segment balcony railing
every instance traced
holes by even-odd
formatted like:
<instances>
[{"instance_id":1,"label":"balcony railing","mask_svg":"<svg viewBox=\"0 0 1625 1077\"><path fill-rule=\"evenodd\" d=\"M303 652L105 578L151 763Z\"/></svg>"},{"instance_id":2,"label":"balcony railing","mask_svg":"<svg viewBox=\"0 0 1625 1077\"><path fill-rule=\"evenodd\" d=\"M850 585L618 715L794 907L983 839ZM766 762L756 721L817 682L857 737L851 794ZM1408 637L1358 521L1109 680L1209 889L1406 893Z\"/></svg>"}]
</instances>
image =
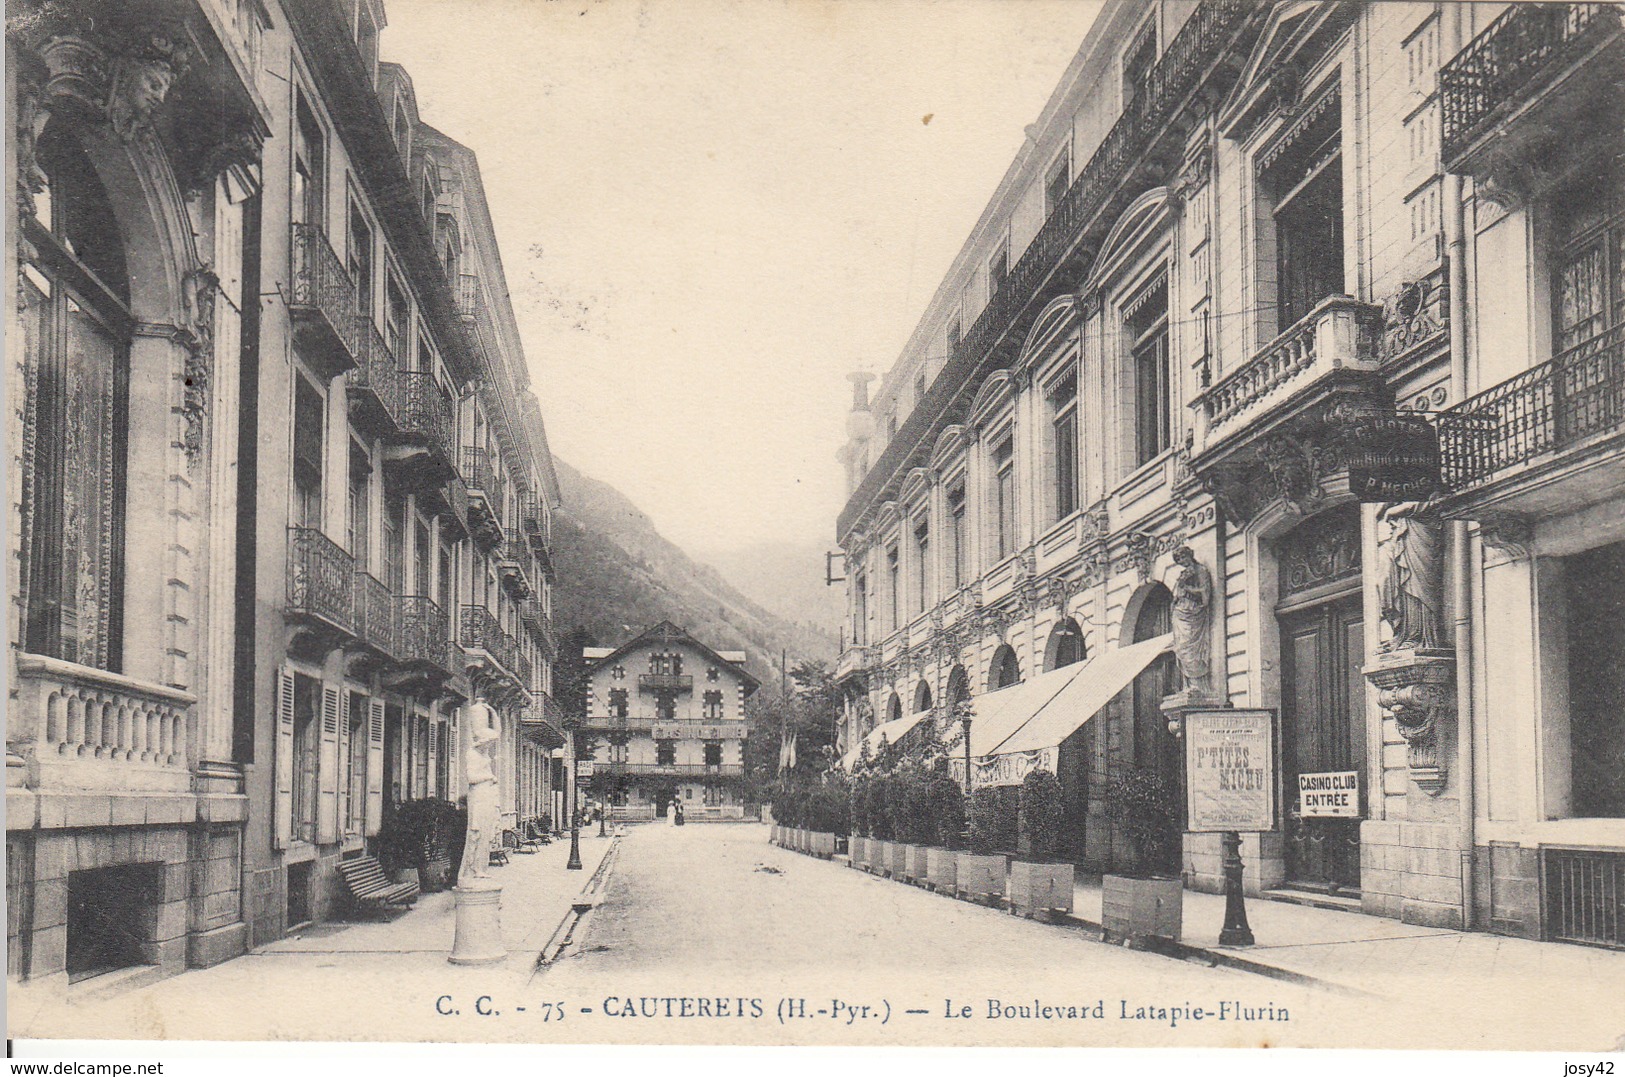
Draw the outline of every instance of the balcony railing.
<instances>
[{"instance_id":1,"label":"balcony railing","mask_svg":"<svg viewBox=\"0 0 1625 1077\"><path fill-rule=\"evenodd\" d=\"M1441 150L1446 165L1454 171L1464 153L1505 119L1521 110L1549 84L1551 79L1610 36L1620 34L1621 9L1614 3L1574 3L1552 4L1514 3L1439 71L1442 110Z\"/></svg>"},{"instance_id":2,"label":"balcony railing","mask_svg":"<svg viewBox=\"0 0 1625 1077\"><path fill-rule=\"evenodd\" d=\"M442 672L451 669L450 657L449 628L446 612L428 596L400 596L397 606L397 658L404 663L426 665Z\"/></svg>"},{"instance_id":3,"label":"balcony railing","mask_svg":"<svg viewBox=\"0 0 1625 1077\"><path fill-rule=\"evenodd\" d=\"M550 623L550 619L542 604L535 596L524 599L520 606L521 619L548 657L556 656L557 652L557 638Z\"/></svg>"},{"instance_id":4,"label":"balcony railing","mask_svg":"<svg viewBox=\"0 0 1625 1077\"><path fill-rule=\"evenodd\" d=\"M1198 398L1201 414L1198 437L1199 449L1213 446L1245 422L1251 422L1328 375L1345 369L1372 370L1376 364L1374 336L1380 323L1380 309L1343 295L1322 300L1311 312L1260 350L1254 357L1203 392Z\"/></svg>"},{"instance_id":5,"label":"balcony railing","mask_svg":"<svg viewBox=\"0 0 1625 1077\"><path fill-rule=\"evenodd\" d=\"M292 227L290 254L290 279L288 303L302 351L327 373L338 374L354 365L357 348L355 337L357 300L354 285L321 229L313 224L295 223Z\"/></svg>"},{"instance_id":6,"label":"balcony railing","mask_svg":"<svg viewBox=\"0 0 1625 1077\"><path fill-rule=\"evenodd\" d=\"M582 723L583 728L598 731L642 733L651 733L654 723L654 719L609 716L601 715L588 715Z\"/></svg>"},{"instance_id":7,"label":"balcony railing","mask_svg":"<svg viewBox=\"0 0 1625 1077\"><path fill-rule=\"evenodd\" d=\"M1625 327L1624 323L1441 413L1438 419L1444 484L1452 492L1466 491L1482 485L1508 469L1533 462L1546 455L1563 452L1598 436L1625 430Z\"/></svg>"},{"instance_id":8,"label":"balcony railing","mask_svg":"<svg viewBox=\"0 0 1625 1077\"><path fill-rule=\"evenodd\" d=\"M395 597L387 586L368 573L357 570L355 574L355 616L357 637L384 655L395 656L397 647L397 607Z\"/></svg>"},{"instance_id":9,"label":"balcony railing","mask_svg":"<svg viewBox=\"0 0 1625 1077\"><path fill-rule=\"evenodd\" d=\"M462 607L460 640L463 647L483 652L512 679L519 682L520 658L517 642L502 628L493 614L486 607L469 605ZM528 684L528 680L520 683Z\"/></svg>"},{"instance_id":10,"label":"balcony railing","mask_svg":"<svg viewBox=\"0 0 1625 1077\"><path fill-rule=\"evenodd\" d=\"M12 728L23 735L15 739L31 744L38 773L37 788L48 790L95 790L126 792L190 792L196 730L191 716L195 697L186 692L44 656L20 654L16 662L16 715Z\"/></svg>"},{"instance_id":11,"label":"balcony railing","mask_svg":"<svg viewBox=\"0 0 1625 1077\"><path fill-rule=\"evenodd\" d=\"M614 775L690 777L698 778L713 777L743 777L744 769L741 764L666 764L654 763L594 762L594 773L606 773Z\"/></svg>"},{"instance_id":12,"label":"balcony railing","mask_svg":"<svg viewBox=\"0 0 1625 1077\"><path fill-rule=\"evenodd\" d=\"M535 577L534 562L530 548L522 533L516 528L508 528L505 532L505 541L498 552L497 566L503 582L516 596L523 597L531 593Z\"/></svg>"},{"instance_id":13,"label":"balcony railing","mask_svg":"<svg viewBox=\"0 0 1625 1077\"><path fill-rule=\"evenodd\" d=\"M930 431L1000 344L1019 338L1023 317L1041 307L1040 287L1053 279L1088 233L1102 236L1116 208L1139 196L1148 184L1132 183L1134 170L1144 167L1152 143L1176 136L1182 152L1185 138L1172 128L1183 104L1200 87L1213 65L1238 54L1234 37L1252 20L1262 18L1269 8L1252 0L1202 0L1168 47L1147 78L1022 255L999 290L951 352L949 362L850 499L837 524L838 532L844 535L887 485L906 471L905 463L925 442Z\"/></svg>"},{"instance_id":14,"label":"balcony railing","mask_svg":"<svg viewBox=\"0 0 1625 1077\"><path fill-rule=\"evenodd\" d=\"M354 564L352 556L317 529L290 526L288 551L287 612L291 615L313 618L348 633L354 630Z\"/></svg>"},{"instance_id":15,"label":"balcony railing","mask_svg":"<svg viewBox=\"0 0 1625 1077\"><path fill-rule=\"evenodd\" d=\"M564 739L563 711L548 692L535 692L531 701L521 713L521 724L546 745L552 747L562 746Z\"/></svg>"},{"instance_id":16,"label":"balcony railing","mask_svg":"<svg viewBox=\"0 0 1625 1077\"><path fill-rule=\"evenodd\" d=\"M346 375L351 403L359 406L359 413L379 429L392 433L398 430L403 409L403 391L398 363L370 316L360 315L356 316L357 366Z\"/></svg>"},{"instance_id":17,"label":"balcony railing","mask_svg":"<svg viewBox=\"0 0 1625 1077\"><path fill-rule=\"evenodd\" d=\"M693 679L691 675L677 674L640 674L638 680L640 691L675 691L679 693L691 693L693 686Z\"/></svg>"},{"instance_id":18,"label":"balcony railing","mask_svg":"<svg viewBox=\"0 0 1625 1077\"><path fill-rule=\"evenodd\" d=\"M402 393L401 432L421 439L433 450L438 451L448 467L454 458L453 452L454 410L450 397L440 386L431 372L401 371Z\"/></svg>"}]
</instances>

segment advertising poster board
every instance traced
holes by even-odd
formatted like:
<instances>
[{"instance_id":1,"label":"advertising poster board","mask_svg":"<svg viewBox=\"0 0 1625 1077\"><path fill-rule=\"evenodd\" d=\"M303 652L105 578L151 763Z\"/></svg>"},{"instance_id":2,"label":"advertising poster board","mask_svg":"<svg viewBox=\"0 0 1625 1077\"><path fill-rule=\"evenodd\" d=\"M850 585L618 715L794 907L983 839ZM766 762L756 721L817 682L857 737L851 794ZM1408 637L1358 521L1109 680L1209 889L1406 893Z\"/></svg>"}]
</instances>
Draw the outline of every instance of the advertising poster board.
<instances>
[{"instance_id":1,"label":"advertising poster board","mask_svg":"<svg viewBox=\"0 0 1625 1077\"><path fill-rule=\"evenodd\" d=\"M1268 709L1224 709L1188 711L1184 719L1188 800L1187 828L1194 832L1257 832L1275 829L1276 772L1274 753L1275 711Z\"/></svg>"}]
</instances>

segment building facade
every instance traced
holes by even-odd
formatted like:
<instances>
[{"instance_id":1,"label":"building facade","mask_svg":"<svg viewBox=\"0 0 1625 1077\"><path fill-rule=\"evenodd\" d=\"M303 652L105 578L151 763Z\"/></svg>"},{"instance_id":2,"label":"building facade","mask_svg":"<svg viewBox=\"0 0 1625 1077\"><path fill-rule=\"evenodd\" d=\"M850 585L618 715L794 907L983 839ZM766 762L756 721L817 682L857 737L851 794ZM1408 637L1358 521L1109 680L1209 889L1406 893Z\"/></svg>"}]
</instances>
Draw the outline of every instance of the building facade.
<instances>
[{"instance_id":1,"label":"building facade","mask_svg":"<svg viewBox=\"0 0 1625 1077\"><path fill-rule=\"evenodd\" d=\"M1277 712L1278 828L1243 838L1249 890L1303 895L1415 922L1620 945L1625 854L1618 637L1622 395L1618 89L1624 80L1619 8L1609 5L1164 3L1107 4L892 368L874 389L858 374L844 462L851 492L837 529L847 560L849 619L839 675L848 692L846 748L888 722L893 733L971 699L972 783L1008 786L1034 765L1056 769L1067 795L1074 857L1097 870L1125 865L1132 853L1111 823L1111 781L1128 772L1152 773L1183 802L1182 704L1264 707ZM1104 701L1043 745L994 720L980 697L1079 663ZM1346 818L1304 816L1299 777L1353 774L1358 808ZM1178 868L1194 888L1221 886L1217 835L1183 833ZM1421 446L1400 482L1395 446Z\"/></svg>"},{"instance_id":2,"label":"building facade","mask_svg":"<svg viewBox=\"0 0 1625 1077\"><path fill-rule=\"evenodd\" d=\"M502 715L501 799L509 829L545 815L561 730L548 690L553 652L549 523L557 488L473 153L420 121L406 73L377 59L385 11L375 0L268 3L138 3L110 21L97 5L60 5L9 26L8 53L27 74L9 132L20 151L17 207L57 240L15 248L20 323L40 329L12 366L8 394L35 426L13 425L13 644L8 759L8 849L13 976L79 979L113 968L207 965L338 911L337 861L367 852L400 803L461 794L459 709L480 694Z\"/></svg>"},{"instance_id":3,"label":"building facade","mask_svg":"<svg viewBox=\"0 0 1625 1077\"><path fill-rule=\"evenodd\" d=\"M586 717L574 736L590 741L592 776L586 794L607 804L611 818L629 820L666 819L674 803L680 803L686 820L743 819L745 803L744 776L745 702L759 684L744 668L745 652L715 651L668 621L661 623L617 648L585 648L589 685Z\"/></svg>"}]
</instances>

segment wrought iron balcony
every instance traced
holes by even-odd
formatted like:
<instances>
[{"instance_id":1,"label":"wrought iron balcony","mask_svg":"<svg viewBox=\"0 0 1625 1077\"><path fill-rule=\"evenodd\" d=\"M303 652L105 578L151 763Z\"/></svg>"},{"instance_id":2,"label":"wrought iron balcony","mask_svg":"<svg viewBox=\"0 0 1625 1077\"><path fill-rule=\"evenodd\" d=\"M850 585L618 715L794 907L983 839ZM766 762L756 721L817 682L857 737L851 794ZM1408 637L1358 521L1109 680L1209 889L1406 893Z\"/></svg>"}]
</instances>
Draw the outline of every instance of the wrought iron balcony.
<instances>
[{"instance_id":1,"label":"wrought iron balcony","mask_svg":"<svg viewBox=\"0 0 1625 1077\"><path fill-rule=\"evenodd\" d=\"M501 542L504 536L501 518L501 508L505 494L502 481L494 466L493 454L486 449L474 447L464 447L461 454L462 477L469 496L469 520L474 536L483 549L489 550Z\"/></svg>"},{"instance_id":2,"label":"wrought iron balcony","mask_svg":"<svg viewBox=\"0 0 1625 1077\"><path fill-rule=\"evenodd\" d=\"M521 712L521 729L545 747L561 747L564 743L564 718L562 709L548 692L540 691L532 694L531 702Z\"/></svg>"},{"instance_id":3,"label":"wrought iron balcony","mask_svg":"<svg viewBox=\"0 0 1625 1077\"><path fill-rule=\"evenodd\" d=\"M1250 47L1250 36L1267 19L1269 7L1251 0L1202 0L1172 41L1147 78L1017 262L999 290L951 352L948 363L848 501L837 523L837 534L845 535L865 511L906 475L910 461L928 454L935 433L965 401L967 385L1009 360L1040 311L1053 298L1077 285L1072 271L1088 261L1124 207L1156 183L1183 155L1187 133L1199 110L1193 105L1206 94L1221 95L1233 82Z\"/></svg>"},{"instance_id":4,"label":"wrought iron balcony","mask_svg":"<svg viewBox=\"0 0 1625 1077\"><path fill-rule=\"evenodd\" d=\"M437 673L451 674L449 626L446 612L428 596L401 596L397 601L396 644L396 657L404 664L425 667Z\"/></svg>"},{"instance_id":5,"label":"wrought iron balcony","mask_svg":"<svg viewBox=\"0 0 1625 1077\"><path fill-rule=\"evenodd\" d=\"M678 693L690 693L693 688L693 679L691 675L681 674L640 674L638 680L640 691L674 691Z\"/></svg>"},{"instance_id":6,"label":"wrought iron balcony","mask_svg":"<svg viewBox=\"0 0 1625 1077\"><path fill-rule=\"evenodd\" d=\"M353 557L316 528L289 527L288 534L287 616L324 625L347 635L353 634L355 626L354 606L355 594Z\"/></svg>"},{"instance_id":7,"label":"wrought iron balcony","mask_svg":"<svg viewBox=\"0 0 1625 1077\"><path fill-rule=\"evenodd\" d=\"M361 425L369 431L387 435L399 432L403 406L403 391L398 361L369 315L356 315L357 365L347 375L348 396L352 411Z\"/></svg>"},{"instance_id":8,"label":"wrought iron balcony","mask_svg":"<svg viewBox=\"0 0 1625 1077\"><path fill-rule=\"evenodd\" d=\"M1615 446L1625 427L1625 327L1624 323L1439 414L1438 421L1443 480L1455 503L1461 494L1480 491L1503 477L1539 475L1591 456L1605 446Z\"/></svg>"},{"instance_id":9,"label":"wrought iron balcony","mask_svg":"<svg viewBox=\"0 0 1625 1077\"><path fill-rule=\"evenodd\" d=\"M1616 92L1625 77L1625 49L1622 44L1620 7L1612 3L1513 4L1439 71L1442 108L1441 151L1447 170L1475 173L1485 150L1502 156L1522 148L1553 145L1573 134L1563 118L1606 108L1594 91ZM1547 104L1557 106L1552 114L1540 115ZM1617 125L1617 114L1604 120Z\"/></svg>"},{"instance_id":10,"label":"wrought iron balcony","mask_svg":"<svg viewBox=\"0 0 1625 1077\"><path fill-rule=\"evenodd\" d=\"M395 657L397 649L397 629L398 611L395 597L387 586L368 573L358 570L355 574L355 609L356 637L385 657Z\"/></svg>"},{"instance_id":11,"label":"wrought iron balcony","mask_svg":"<svg viewBox=\"0 0 1625 1077\"><path fill-rule=\"evenodd\" d=\"M524 598L532 593L534 569L531 552L528 544L518 529L510 528L505 531L505 540L496 555L496 567L504 587L517 597Z\"/></svg>"},{"instance_id":12,"label":"wrought iron balcony","mask_svg":"<svg viewBox=\"0 0 1625 1077\"><path fill-rule=\"evenodd\" d=\"M465 650L475 653L475 657L484 656L495 668L492 672L505 677L517 685L528 687L528 681L521 681L519 674L520 668L518 643L503 629L493 614L486 607L469 605L462 608L460 631L460 641Z\"/></svg>"},{"instance_id":13,"label":"wrought iron balcony","mask_svg":"<svg viewBox=\"0 0 1625 1077\"><path fill-rule=\"evenodd\" d=\"M302 355L330 377L342 373L355 365L357 346L355 338L357 300L354 285L323 231L314 224L294 223L291 234L288 306L294 325L296 342Z\"/></svg>"},{"instance_id":14,"label":"wrought iron balcony","mask_svg":"<svg viewBox=\"0 0 1625 1077\"><path fill-rule=\"evenodd\" d=\"M401 407L398 431L389 438L390 446L386 461L402 473L403 480L419 491L432 491L457 478L453 446L454 410L450 397L430 372L400 371L399 376L401 387Z\"/></svg>"},{"instance_id":15,"label":"wrought iron balcony","mask_svg":"<svg viewBox=\"0 0 1625 1077\"><path fill-rule=\"evenodd\" d=\"M583 729L598 731L642 733L651 733L654 723L653 719L596 715L588 715L581 724Z\"/></svg>"},{"instance_id":16,"label":"wrought iron balcony","mask_svg":"<svg viewBox=\"0 0 1625 1077\"><path fill-rule=\"evenodd\" d=\"M550 658L557 655L557 640L548 616L540 600L533 596L524 600L520 606L521 619L546 656Z\"/></svg>"}]
</instances>

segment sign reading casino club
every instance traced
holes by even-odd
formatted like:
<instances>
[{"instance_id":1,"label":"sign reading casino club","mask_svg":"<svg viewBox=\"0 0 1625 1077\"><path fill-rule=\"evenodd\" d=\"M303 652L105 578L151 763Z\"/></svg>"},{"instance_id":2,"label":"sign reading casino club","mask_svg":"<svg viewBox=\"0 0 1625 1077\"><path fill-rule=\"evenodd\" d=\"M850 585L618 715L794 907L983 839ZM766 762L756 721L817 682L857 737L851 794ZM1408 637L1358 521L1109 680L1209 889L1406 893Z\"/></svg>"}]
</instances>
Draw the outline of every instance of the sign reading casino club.
<instances>
[{"instance_id":1,"label":"sign reading casino club","mask_svg":"<svg viewBox=\"0 0 1625 1077\"><path fill-rule=\"evenodd\" d=\"M1217 709L1187 712L1184 718L1188 799L1188 829L1194 832L1259 832L1275 829L1276 771L1274 752L1274 710L1265 709Z\"/></svg>"}]
</instances>

